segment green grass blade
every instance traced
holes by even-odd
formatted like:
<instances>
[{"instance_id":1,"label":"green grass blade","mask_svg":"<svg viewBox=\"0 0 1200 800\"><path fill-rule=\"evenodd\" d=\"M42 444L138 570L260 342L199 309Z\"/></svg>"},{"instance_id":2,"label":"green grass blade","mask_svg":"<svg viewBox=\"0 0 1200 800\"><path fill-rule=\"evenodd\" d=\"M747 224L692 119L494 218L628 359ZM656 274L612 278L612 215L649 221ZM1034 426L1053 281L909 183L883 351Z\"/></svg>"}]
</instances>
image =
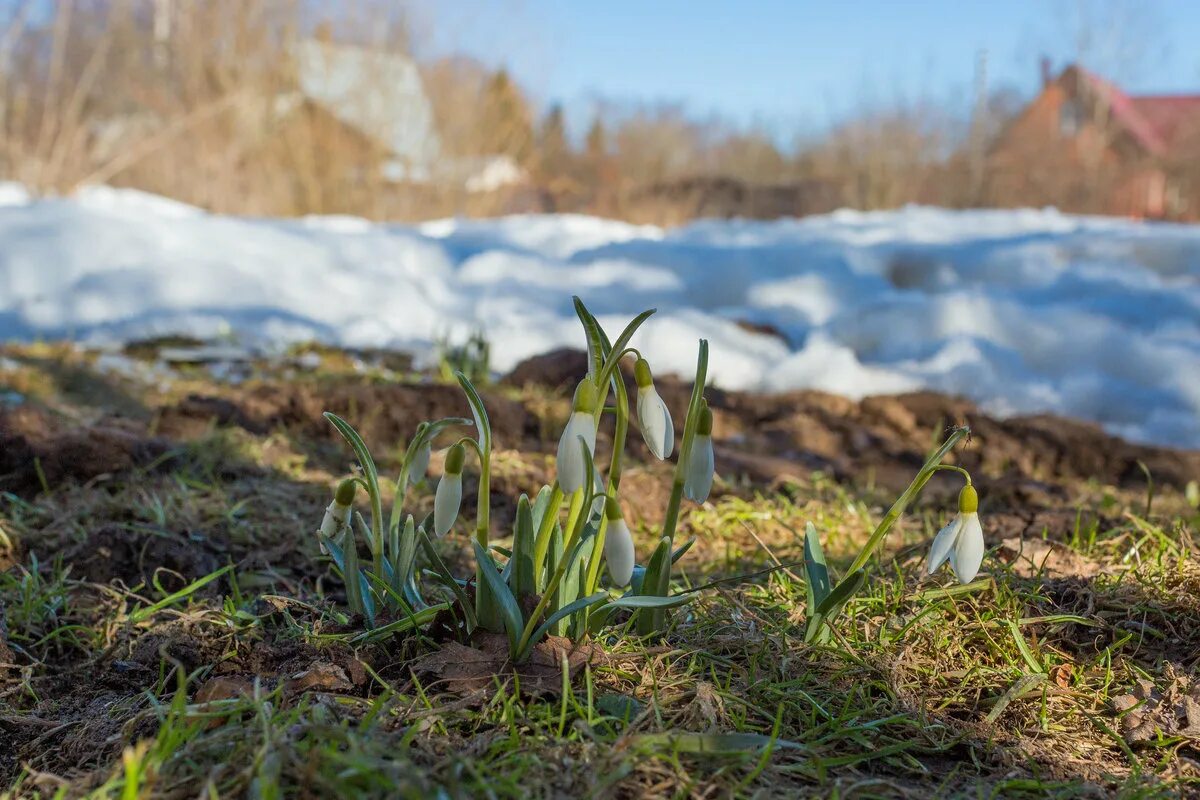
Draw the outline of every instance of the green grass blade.
<instances>
[{"instance_id":1,"label":"green grass blade","mask_svg":"<svg viewBox=\"0 0 1200 800\"><path fill-rule=\"evenodd\" d=\"M712 734L690 733L651 733L634 736L636 746L657 749L665 748L677 753L702 754L722 754L731 755L760 752L766 749L807 750L802 744L761 734L745 733L718 733Z\"/></svg>"},{"instance_id":2,"label":"green grass blade","mask_svg":"<svg viewBox=\"0 0 1200 800\"><path fill-rule=\"evenodd\" d=\"M807 522L804 543L804 554L806 570L807 601L809 610L812 614L824 600L830 595L831 587L828 568L816 528L812 523Z\"/></svg>"},{"instance_id":3,"label":"green grass blade","mask_svg":"<svg viewBox=\"0 0 1200 800\"><path fill-rule=\"evenodd\" d=\"M1021 632L1017 623L1010 620L1008 626L1015 643L1022 657L1033 673L1037 674L1046 673L1045 668L1033 653Z\"/></svg>"},{"instance_id":4,"label":"green grass blade","mask_svg":"<svg viewBox=\"0 0 1200 800\"><path fill-rule=\"evenodd\" d=\"M615 608L640 609L662 609L678 607L690 603L694 595L688 594L679 594L665 597L637 595L627 595L613 600L608 604Z\"/></svg>"},{"instance_id":5,"label":"green grass blade","mask_svg":"<svg viewBox=\"0 0 1200 800\"><path fill-rule=\"evenodd\" d=\"M218 579L233 569L233 565L231 564L217 570L194 581L185 587L146 607L134 610L129 616L130 621L137 623L143 621L158 612L186 599L200 589Z\"/></svg>"},{"instance_id":6,"label":"green grass blade","mask_svg":"<svg viewBox=\"0 0 1200 800\"><path fill-rule=\"evenodd\" d=\"M369 631L362 632L349 640L355 644L379 641L394 634L406 632L423 626L431 622L440 613L450 608L449 602L432 606Z\"/></svg>"}]
</instances>

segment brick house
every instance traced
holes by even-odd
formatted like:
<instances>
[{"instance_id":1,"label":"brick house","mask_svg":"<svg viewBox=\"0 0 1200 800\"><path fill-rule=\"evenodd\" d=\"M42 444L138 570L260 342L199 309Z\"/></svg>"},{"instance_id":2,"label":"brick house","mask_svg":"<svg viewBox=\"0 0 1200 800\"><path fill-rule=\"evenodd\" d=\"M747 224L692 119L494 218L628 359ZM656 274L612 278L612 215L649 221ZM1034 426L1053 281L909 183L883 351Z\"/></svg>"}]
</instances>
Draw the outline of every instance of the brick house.
<instances>
[{"instance_id":1,"label":"brick house","mask_svg":"<svg viewBox=\"0 0 1200 800\"><path fill-rule=\"evenodd\" d=\"M1002 206L1052 204L1067 210L1146 218L1194 220L1200 218L1200 95L1129 95L1112 83L1074 64L1053 77L1043 62L1043 91L999 134L988 155L988 193L993 204Z\"/></svg>"}]
</instances>

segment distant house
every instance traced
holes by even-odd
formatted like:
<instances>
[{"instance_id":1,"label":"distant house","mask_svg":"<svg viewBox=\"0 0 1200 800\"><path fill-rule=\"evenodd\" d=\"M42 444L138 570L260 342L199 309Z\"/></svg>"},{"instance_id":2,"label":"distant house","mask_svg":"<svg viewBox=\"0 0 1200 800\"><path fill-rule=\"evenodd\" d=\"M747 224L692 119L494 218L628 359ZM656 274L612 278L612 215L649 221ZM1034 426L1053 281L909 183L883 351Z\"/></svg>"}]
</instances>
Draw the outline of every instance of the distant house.
<instances>
[{"instance_id":1,"label":"distant house","mask_svg":"<svg viewBox=\"0 0 1200 800\"><path fill-rule=\"evenodd\" d=\"M1053 78L1043 63L1043 89L1000 135L989 153L990 192L992 201L1001 205L1052 203L1066 209L1140 217L1196 219L1200 214L1200 94L1131 96L1109 81L1074 64Z\"/></svg>"}]
</instances>

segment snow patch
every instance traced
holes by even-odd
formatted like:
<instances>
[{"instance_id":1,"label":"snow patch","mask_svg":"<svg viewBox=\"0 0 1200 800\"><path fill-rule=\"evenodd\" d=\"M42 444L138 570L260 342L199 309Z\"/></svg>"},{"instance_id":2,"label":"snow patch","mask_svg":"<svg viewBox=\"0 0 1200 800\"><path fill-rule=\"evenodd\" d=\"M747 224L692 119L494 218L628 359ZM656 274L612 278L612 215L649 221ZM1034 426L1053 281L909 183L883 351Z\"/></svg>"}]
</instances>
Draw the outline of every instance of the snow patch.
<instances>
[{"instance_id":1,"label":"snow patch","mask_svg":"<svg viewBox=\"0 0 1200 800\"><path fill-rule=\"evenodd\" d=\"M289 220L230 218L136 191L90 186L71 198L35 198L18 184L0 184L0 336L11 339L64 337L98 344L168 333L238 340L269 353L309 338L354 347L398 347L428 361L438 338L460 339L481 328L493 342L494 368L505 371L524 358L561 346L584 346L570 298L579 293L612 333L645 307L660 309L633 341L660 372L693 373L698 338L710 339L712 382L725 387L756 390L819 389L853 397L926 388L968 396L997 414L1052 412L1093 420L1131 439L1200 448L1200 228L1068 215L1049 209L961 211L914 207L885 212L841 211L824 216L768 222L704 220L671 230L576 215L523 215L491 220L446 219L418 225L379 224L339 215Z\"/></svg>"}]
</instances>

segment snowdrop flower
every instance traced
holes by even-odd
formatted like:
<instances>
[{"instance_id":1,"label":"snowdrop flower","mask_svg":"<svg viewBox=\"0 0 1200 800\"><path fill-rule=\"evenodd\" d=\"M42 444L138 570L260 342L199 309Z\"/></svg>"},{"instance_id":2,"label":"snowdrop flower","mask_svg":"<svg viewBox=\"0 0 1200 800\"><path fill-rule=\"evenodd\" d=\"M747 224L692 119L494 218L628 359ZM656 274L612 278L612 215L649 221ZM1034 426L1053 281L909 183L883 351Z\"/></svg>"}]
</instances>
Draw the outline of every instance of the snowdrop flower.
<instances>
[{"instance_id":1,"label":"snowdrop flower","mask_svg":"<svg viewBox=\"0 0 1200 800\"><path fill-rule=\"evenodd\" d=\"M462 497L462 475L465 459L465 449L462 443L457 443L447 451L443 473L436 490L434 508L434 532L439 537L445 536L451 529L459 514Z\"/></svg>"},{"instance_id":2,"label":"snowdrop flower","mask_svg":"<svg viewBox=\"0 0 1200 800\"><path fill-rule=\"evenodd\" d=\"M348 528L350 524L352 509L357 487L353 479L346 479L339 484L335 492L335 497L325 511L319 531L322 537L327 538L339 544L344 530ZM324 541L320 540L322 554L326 553Z\"/></svg>"},{"instance_id":3,"label":"snowdrop flower","mask_svg":"<svg viewBox=\"0 0 1200 800\"><path fill-rule=\"evenodd\" d=\"M605 511L608 522L604 548L604 552L609 574L614 584L618 586L625 586L629 584L632 576L635 558L634 544L629 529L622 516L618 502L612 497L607 497Z\"/></svg>"},{"instance_id":4,"label":"snowdrop flower","mask_svg":"<svg viewBox=\"0 0 1200 800\"><path fill-rule=\"evenodd\" d=\"M637 413L638 421L644 440L655 457L659 459L669 458L673 450L674 432L672 420L669 410L655 389L648 362L640 357L635 364L635 379L638 387L637 400Z\"/></svg>"},{"instance_id":5,"label":"snowdrop flower","mask_svg":"<svg viewBox=\"0 0 1200 800\"><path fill-rule=\"evenodd\" d=\"M586 377L577 387L573 402L573 411L560 439L558 447L556 465L558 482L564 493L569 495L582 487L585 474L584 458L579 446L578 438L582 436L590 454L595 454L596 424L594 414L597 401L597 390L594 383Z\"/></svg>"},{"instance_id":6,"label":"snowdrop flower","mask_svg":"<svg viewBox=\"0 0 1200 800\"><path fill-rule=\"evenodd\" d=\"M426 440L418 449L414 455L409 467L409 481L410 485L415 485L425 478L430 460L431 454L431 442Z\"/></svg>"},{"instance_id":7,"label":"snowdrop flower","mask_svg":"<svg viewBox=\"0 0 1200 800\"><path fill-rule=\"evenodd\" d=\"M714 471L714 455L711 435L713 420L712 414L706 401L702 405L694 438L685 471L684 482L684 495L689 499L699 504L704 503L710 493Z\"/></svg>"},{"instance_id":8,"label":"snowdrop flower","mask_svg":"<svg viewBox=\"0 0 1200 800\"><path fill-rule=\"evenodd\" d=\"M980 567L985 549L981 524L978 517L978 498L976 490L970 483L961 490L959 497L959 514L936 535L930 551L927 570L932 575L944 562L948 561L959 582L968 584L976 575Z\"/></svg>"}]
</instances>

